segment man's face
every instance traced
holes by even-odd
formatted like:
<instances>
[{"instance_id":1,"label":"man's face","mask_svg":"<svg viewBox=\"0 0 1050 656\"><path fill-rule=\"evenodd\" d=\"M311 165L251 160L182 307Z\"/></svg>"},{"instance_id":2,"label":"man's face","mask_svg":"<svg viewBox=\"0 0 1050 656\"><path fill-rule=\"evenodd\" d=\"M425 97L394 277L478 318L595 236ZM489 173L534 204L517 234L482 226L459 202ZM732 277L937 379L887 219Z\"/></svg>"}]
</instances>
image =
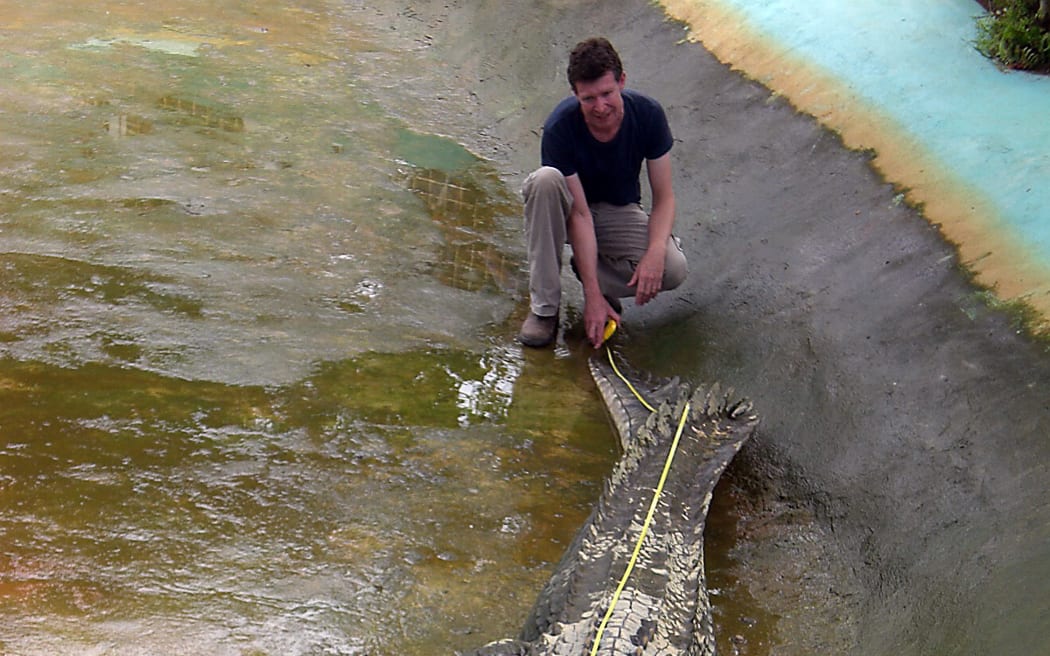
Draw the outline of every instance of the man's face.
<instances>
[{"instance_id":1,"label":"man's face","mask_svg":"<svg viewBox=\"0 0 1050 656\"><path fill-rule=\"evenodd\" d=\"M611 71L609 71L596 80L576 82L574 93L579 102L586 123L597 138L605 137L610 138L615 135L623 119L623 99L621 93L625 85L626 77L623 73L618 80Z\"/></svg>"}]
</instances>

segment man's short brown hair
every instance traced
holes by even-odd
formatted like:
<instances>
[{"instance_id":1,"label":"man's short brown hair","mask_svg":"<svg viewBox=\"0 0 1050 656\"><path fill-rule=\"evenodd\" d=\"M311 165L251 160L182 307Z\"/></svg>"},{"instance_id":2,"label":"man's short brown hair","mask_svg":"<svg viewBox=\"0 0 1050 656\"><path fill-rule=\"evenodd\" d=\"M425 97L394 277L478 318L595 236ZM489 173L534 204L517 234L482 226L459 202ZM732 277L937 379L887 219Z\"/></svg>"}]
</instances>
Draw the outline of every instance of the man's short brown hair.
<instances>
[{"instance_id":1,"label":"man's short brown hair","mask_svg":"<svg viewBox=\"0 0 1050 656\"><path fill-rule=\"evenodd\" d=\"M611 71L618 81L623 73L623 67L619 55L608 40L602 37L592 37L577 44L571 52L567 72L568 81L575 92L576 82L587 82L599 79L607 73Z\"/></svg>"}]
</instances>

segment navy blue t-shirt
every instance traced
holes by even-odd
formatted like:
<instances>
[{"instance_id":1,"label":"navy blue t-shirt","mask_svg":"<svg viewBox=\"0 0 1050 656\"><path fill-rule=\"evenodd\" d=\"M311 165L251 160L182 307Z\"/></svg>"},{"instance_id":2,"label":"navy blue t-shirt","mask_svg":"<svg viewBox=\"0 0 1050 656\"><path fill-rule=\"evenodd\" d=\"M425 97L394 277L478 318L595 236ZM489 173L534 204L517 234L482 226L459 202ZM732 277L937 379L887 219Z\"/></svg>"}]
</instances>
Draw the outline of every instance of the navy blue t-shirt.
<instances>
[{"instance_id":1,"label":"navy blue t-shirt","mask_svg":"<svg viewBox=\"0 0 1050 656\"><path fill-rule=\"evenodd\" d=\"M566 177L578 173L589 203L606 202L618 205L626 205L640 202L641 194L639 178L643 159L657 159L670 151L673 144L673 138L663 109L657 101L641 93L624 88L622 92L624 107L624 121L614 139L606 143L596 140L587 129L577 98L571 95L558 104L546 120L541 141L541 165L558 168Z\"/></svg>"}]
</instances>

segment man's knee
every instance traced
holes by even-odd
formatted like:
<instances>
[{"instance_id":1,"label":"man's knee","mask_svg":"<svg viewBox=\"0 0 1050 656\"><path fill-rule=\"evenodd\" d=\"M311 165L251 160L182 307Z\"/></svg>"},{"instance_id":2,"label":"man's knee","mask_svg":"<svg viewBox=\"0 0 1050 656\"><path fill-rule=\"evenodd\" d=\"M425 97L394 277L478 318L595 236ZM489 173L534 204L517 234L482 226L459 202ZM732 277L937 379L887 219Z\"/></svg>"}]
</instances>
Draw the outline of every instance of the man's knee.
<instances>
[{"instance_id":1,"label":"man's knee","mask_svg":"<svg viewBox=\"0 0 1050 656\"><path fill-rule=\"evenodd\" d=\"M553 193L564 194L568 193L566 181L564 176L559 169L548 166L542 166L531 173L526 179L522 187L522 193L526 201L531 197L538 194Z\"/></svg>"},{"instance_id":2,"label":"man's knee","mask_svg":"<svg viewBox=\"0 0 1050 656\"><path fill-rule=\"evenodd\" d=\"M665 261L664 273L662 283L662 290L668 290L675 289L683 283L687 277L688 273L688 265L683 251L677 238L671 237Z\"/></svg>"}]
</instances>

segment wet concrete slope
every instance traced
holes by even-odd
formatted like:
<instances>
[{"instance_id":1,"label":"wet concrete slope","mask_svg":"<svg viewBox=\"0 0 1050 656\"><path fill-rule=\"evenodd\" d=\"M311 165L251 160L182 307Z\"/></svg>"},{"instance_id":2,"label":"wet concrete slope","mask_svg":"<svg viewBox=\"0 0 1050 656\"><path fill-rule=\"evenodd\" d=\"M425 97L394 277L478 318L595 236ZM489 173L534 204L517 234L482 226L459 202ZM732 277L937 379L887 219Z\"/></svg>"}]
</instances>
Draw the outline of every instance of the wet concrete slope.
<instances>
[{"instance_id":1,"label":"wet concrete slope","mask_svg":"<svg viewBox=\"0 0 1050 656\"><path fill-rule=\"evenodd\" d=\"M1050 652L1050 639L1043 629L1050 610L1050 505L1046 502L1050 456L1050 359L1044 346L1022 335L1012 317L989 307L939 233L872 170L867 154L847 150L835 134L684 39L684 28L644 1L477 3L420 7L420 23L454 82L476 98L479 130L474 145L506 171L513 186L537 163L539 126L551 105L567 91L563 75L566 52L578 39L593 33L607 34L622 52L631 86L658 96L666 105L677 140L674 157L680 233L689 248L691 275L683 290L642 309L627 308L625 329L648 340L678 340L645 363L649 368L728 382L754 398L763 418L760 433L736 463L737 475L751 477L757 488L810 503L829 528L836 552L851 566L863 588L855 654L1029 654Z\"/></svg>"}]
</instances>

